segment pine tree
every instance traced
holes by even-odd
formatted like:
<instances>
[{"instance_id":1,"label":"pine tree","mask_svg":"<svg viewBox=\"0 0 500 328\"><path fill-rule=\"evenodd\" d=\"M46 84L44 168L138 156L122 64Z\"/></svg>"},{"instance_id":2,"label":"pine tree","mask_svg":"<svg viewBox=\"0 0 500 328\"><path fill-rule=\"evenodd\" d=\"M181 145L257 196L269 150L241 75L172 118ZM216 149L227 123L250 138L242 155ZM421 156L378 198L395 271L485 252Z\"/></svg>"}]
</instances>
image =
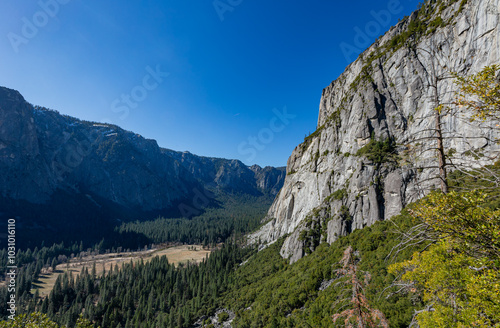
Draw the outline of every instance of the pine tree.
<instances>
[{"instance_id":1,"label":"pine tree","mask_svg":"<svg viewBox=\"0 0 500 328\"><path fill-rule=\"evenodd\" d=\"M51 268L52 266L53 271L56 271L57 261L55 257L54 257L51 263Z\"/></svg>"}]
</instances>

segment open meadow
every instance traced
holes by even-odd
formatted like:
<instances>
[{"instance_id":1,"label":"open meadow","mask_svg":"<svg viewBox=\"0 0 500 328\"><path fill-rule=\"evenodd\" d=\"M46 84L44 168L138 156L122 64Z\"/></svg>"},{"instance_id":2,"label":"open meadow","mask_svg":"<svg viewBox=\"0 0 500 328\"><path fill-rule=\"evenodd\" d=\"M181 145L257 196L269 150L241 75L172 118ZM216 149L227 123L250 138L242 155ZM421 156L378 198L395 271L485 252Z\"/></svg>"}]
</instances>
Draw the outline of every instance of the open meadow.
<instances>
[{"instance_id":1,"label":"open meadow","mask_svg":"<svg viewBox=\"0 0 500 328\"><path fill-rule=\"evenodd\" d=\"M57 265L55 271L50 271L42 273L39 278L34 284L33 293L38 287L41 298L49 295L59 275L69 271L76 277L85 268L91 273L95 263L95 268L97 276L101 276L103 272L107 272L116 266L120 267L123 263L143 261L146 262L157 256L166 256L171 263L177 266L182 263L199 263L210 254L210 250L205 249L200 245L183 245L179 246L161 247L143 251L132 252L112 253L95 255L72 259L67 263Z\"/></svg>"}]
</instances>

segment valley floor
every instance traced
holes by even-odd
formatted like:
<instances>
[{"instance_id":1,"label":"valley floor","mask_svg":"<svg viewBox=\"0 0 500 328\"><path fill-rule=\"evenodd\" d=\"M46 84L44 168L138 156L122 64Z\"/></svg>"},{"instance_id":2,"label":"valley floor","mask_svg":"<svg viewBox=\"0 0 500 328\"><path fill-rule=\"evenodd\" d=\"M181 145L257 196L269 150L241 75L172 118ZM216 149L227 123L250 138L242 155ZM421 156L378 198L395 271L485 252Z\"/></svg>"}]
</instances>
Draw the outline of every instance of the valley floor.
<instances>
[{"instance_id":1,"label":"valley floor","mask_svg":"<svg viewBox=\"0 0 500 328\"><path fill-rule=\"evenodd\" d=\"M49 295L58 277L66 272L71 272L76 277L83 270L87 269L90 274L95 262L96 276L102 276L103 271L107 272L113 269L117 264L120 268L122 263L136 262L140 261L149 262L152 258L166 256L169 262L177 266L182 263L199 263L209 255L211 251L203 248L201 245L190 245L170 246L160 245L154 248L142 251L131 252L113 253L95 255L91 255L81 258L75 258L66 263L57 265L55 271L45 272L41 274L39 280L35 282L33 292L38 288L40 297L45 297Z\"/></svg>"}]
</instances>

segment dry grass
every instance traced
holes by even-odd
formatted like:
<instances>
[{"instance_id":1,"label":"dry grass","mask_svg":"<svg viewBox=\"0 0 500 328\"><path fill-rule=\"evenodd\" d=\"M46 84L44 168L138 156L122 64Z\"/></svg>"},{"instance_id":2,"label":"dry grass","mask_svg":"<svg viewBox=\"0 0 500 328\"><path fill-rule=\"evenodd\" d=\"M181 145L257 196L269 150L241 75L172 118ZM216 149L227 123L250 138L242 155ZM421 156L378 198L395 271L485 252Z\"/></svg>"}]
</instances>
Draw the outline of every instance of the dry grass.
<instances>
[{"instance_id":1,"label":"dry grass","mask_svg":"<svg viewBox=\"0 0 500 328\"><path fill-rule=\"evenodd\" d=\"M116 253L104 254L93 256L88 256L81 259L77 258L73 259L68 263L57 265L55 272L50 272L42 273L39 279L33 286L39 289L39 295L42 297L49 295L59 275L63 274L68 271L72 272L75 277L80 274L81 270L86 268L90 274L95 262L96 273L100 277L105 269L106 273L117 265L120 268L123 263L142 261L147 262L157 256L166 256L170 263L177 265L188 262L195 263L200 263L206 256L210 254L209 250L204 249L199 245L184 245L178 246L159 248L145 251L122 253Z\"/></svg>"}]
</instances>

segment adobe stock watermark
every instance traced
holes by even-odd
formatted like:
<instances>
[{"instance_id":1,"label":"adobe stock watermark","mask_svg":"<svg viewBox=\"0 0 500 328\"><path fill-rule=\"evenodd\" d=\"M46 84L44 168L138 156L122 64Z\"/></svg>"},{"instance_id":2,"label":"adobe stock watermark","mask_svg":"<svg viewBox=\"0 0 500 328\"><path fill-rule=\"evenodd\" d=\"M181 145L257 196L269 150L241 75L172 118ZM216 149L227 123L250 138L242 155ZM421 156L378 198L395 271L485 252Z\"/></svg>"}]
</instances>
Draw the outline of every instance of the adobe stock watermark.
<instances>
[{"instance_id":1,"label":"adobe stock watermark","mask_svg":"<svg viewBox=\"0 0 500 328\"><path fill-rule=\"evenodd\" d=\"M34 13L31 19L27 17L22 17L21 21L23 22L20 33L9 32L7 36L15 53L19 53L19 47L26 44L38 35L40 29L44 28L48 24L50 20L56 17L60 10L60 6L68 3L72 0L41 0L37 2L40 10Z\"/></svg>"},{"instance_id":2,"label":"adobe stock watermark","mask_svg":"<svg viewBox=\"0 0 500 328\"><path fill-rule=\"evenodd\" d=\"M251 162L256 158L259 151L263 151L269 143L270 144L274 139L275 134L284 130L286 126L290 124L290 121L296 118L296 114L288 114L286 106L280 111L276 108L272 110L275 115L270 121L268 126L261 129L256 136L249 136L246 141L241 142L238 146L238 151L240 155L247 156L247 162Z\"/></svg>"},{"instance_id":3,"label":"adobe stock watermark","mask_svg":"<svg viewBox=\"0 0 500 328\"><path fill-rule=\"evenodd\" d=\"M387 4L387 9L384 9L377 12L372 10L370 13L374 19L368 22L362 30L359 26L353 28L356 33L353 42L354 44L343 42L339 45L347 62L350 63L354 61L362 51L364 51L371 43L370 38L377 37L383 32L383 29L388 27L392 19L393 15L398 15L404 10L400 0L390 0Z\"/></svg>"},{"instance_id":4,"label":"adobe stock watermark","mask_svg":"<svg viewBox=\"0 0 500 328\"><path fill-rule=\"evenodd\" d=\"M7 253L7 262L6 269L7 267L6 277L7 291L9 295L7 302L7 312L11 314L7 316L10 320L14 320L17 308L16 303L16 278L17 274L16 257L16 223L15 219L9 219L7 232L8 236Z\"/></svg>"},{"instance_id":5,"label":"adobe stock watermark","mask_svg":"<svg viewBox=\"0 0 500 328\"><path fill-rule=\"evenodd\" d=\"M130 113L130 110L137 108L139 103L143 102L148 96L149 92L150 92L158 88L158 87L170 73L162 71L160 65L156 65L155 70L148 65L145 69L147 73L142 79L142 82L131 89L129 93L121 94L121 96L113 101L111 105L111 110L115 113L121 113L120 118L121 120L125 120Z\"/></svg>"},{"instance_id":6,"label":"adobe stock watermark","mask_svg":"<svg viewBox=\"0 0 500 328\"><path fill-rule=\"evenodd\" d=\"M236 7L240 5L244 1L242 0L214 0L213 2L213 6L221 22L223 22L225 18L224 15L228 12L233 12Z\"/></svg>"}]
</instances>

